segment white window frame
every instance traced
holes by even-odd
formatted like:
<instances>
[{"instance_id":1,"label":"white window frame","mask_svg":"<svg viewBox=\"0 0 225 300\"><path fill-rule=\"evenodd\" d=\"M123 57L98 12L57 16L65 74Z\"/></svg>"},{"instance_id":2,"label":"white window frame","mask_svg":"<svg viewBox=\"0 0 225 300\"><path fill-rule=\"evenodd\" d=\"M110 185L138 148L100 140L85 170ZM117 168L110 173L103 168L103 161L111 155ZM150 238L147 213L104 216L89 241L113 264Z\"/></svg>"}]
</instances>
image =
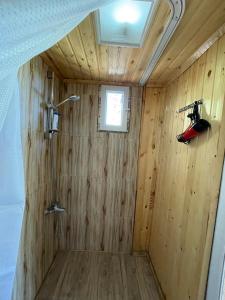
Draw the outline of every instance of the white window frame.
<instances>
[{"instance_id":1,"label":"white window frame","mask_svg":"<svg viewBox=\"0 0 225 300\"><path fill-rule=\"evenodd\" d=\"M99 131L120 132L128 132L129 128L129 119L130 113L129 115L130 107L129 95L130 91L129 87L125 86L118 86L102 85L101 88L100 97L99 114L98 125L98 129ZM107 106L107 92L116 92L123 93L123 101L122 120L122 124L118 126L106 124Z\"/></svg>"}]
</instances>

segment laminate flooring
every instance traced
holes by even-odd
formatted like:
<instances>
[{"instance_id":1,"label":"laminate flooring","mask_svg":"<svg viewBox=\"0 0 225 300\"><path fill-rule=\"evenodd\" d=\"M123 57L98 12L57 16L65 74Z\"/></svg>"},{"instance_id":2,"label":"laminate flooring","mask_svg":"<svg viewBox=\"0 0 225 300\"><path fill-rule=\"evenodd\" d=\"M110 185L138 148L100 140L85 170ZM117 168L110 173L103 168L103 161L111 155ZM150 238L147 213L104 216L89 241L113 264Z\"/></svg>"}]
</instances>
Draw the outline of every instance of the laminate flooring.
<instances>
[{"instance_id":1,"label":"laminate flooring","mask_svg":"<svg viewBox=\"0 0 225 300\"><path fill-rule=\"evenodd\" d=\"M38 300L161 300L154 279L147 257L143 256L122 254L109 254L101 252L69 251L59 251L51 268L36 298Z\"/></svg>"}]
</instances>

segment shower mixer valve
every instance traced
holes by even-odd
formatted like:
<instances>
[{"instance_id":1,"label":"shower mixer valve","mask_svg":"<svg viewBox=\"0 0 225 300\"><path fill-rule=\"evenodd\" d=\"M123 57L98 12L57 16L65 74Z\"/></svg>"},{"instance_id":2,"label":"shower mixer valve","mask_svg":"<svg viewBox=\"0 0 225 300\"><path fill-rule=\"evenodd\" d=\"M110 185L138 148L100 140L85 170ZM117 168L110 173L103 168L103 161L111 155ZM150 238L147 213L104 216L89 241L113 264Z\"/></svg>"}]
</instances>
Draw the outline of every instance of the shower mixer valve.
<instances>
[{"instance_id":1,"label":"shower mixer valve","mask_svg":"<svg viewBox=\"0 0 225 300\"><path fill-rule=\"evenodd\" d=\"M58 133L59 131L58 126L59 128L59 118L60 114L58 111L58 107L59 107L69 101L71 102L75 102L80 100L80 96L74 95L72 95L59 103L55 105L52 100L46 105L47 113L47 128L46 137L51 138L52 138L52 135Z\"/></svg>"}]
</instances>

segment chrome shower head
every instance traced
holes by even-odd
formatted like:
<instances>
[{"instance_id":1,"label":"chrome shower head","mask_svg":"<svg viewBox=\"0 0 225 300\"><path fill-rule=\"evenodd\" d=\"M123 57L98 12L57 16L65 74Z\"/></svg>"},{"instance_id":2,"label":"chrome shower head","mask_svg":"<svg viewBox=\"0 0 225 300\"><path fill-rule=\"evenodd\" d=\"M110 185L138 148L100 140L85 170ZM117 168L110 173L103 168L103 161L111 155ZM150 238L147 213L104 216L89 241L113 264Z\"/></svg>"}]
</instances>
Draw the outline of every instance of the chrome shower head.
<instances>
[{"instance_id":1,"label":"chrome shower head","mask_svg":"<svg viewBox=\"0 0 225 300\"><path fill-rule=\"evenodd\" d=\"M80 100L80 96L74 95L73 95L69 97L64 100L55 106L57 107L61 106L63 104L68 101L72 101L75 102Z\"/></svg>"},{"instance_id":2,"label":"chrome shower head","mask_svg":"<svg viewBox=\"0 0 225 300\"><path fill-rule=\"evenodd\" d=\"M80 96L74 95L73 95L69 97L68 100L72 101L76 102L74 101L79 101L80 100Z\"/></svg>"}]
</instances>

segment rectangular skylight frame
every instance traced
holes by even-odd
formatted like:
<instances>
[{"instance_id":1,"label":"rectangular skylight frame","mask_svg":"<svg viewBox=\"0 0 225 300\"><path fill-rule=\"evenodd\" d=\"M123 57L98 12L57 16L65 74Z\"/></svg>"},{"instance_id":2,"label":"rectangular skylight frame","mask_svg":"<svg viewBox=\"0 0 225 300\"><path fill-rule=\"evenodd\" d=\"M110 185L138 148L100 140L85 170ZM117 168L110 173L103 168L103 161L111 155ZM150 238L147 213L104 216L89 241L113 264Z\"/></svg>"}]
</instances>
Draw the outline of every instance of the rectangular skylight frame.
<instances>
[{"instance_id":1,"label":"rectangular skylight frame","mask_svg":"<svg viewBox=\"0 0 225 300\"><path fill-rule=\"evenodd\" d=\"M130 108L130 101L129 96L130 92L130 88L125 86L120 86L102 85L101 87L100 96L99 111L98 126L98 130L101 131L118 132L122 132L127 133L129 130ZM109 92L115 93L119 93L123 94L122 104L121 117L121 124L119 125L113 125L107 124L107 93L111 93Z\"/></svg>"},{"instance_id":2,"label":"rectangular skylight frame","mask_svg":"<svg viewBox=\"0 0 225 300\"><path fill-rule=\"evenodd\" d=\"M156 10L159 4L159 0L144 0L152 3L152 7L148 15L146 23L139 43L130 43L107 41L101 39L101 31L100 18L100 14L99 10L96 10L94 14L95 23L96 31L96 36L98 44L113 46L126 47L135 48L139 48L143 47L144 41L145 43L146 36L148 32L153 21ZM143 0L135 0L138 1L145 1Z\"/></svg>"}]
</instances>

